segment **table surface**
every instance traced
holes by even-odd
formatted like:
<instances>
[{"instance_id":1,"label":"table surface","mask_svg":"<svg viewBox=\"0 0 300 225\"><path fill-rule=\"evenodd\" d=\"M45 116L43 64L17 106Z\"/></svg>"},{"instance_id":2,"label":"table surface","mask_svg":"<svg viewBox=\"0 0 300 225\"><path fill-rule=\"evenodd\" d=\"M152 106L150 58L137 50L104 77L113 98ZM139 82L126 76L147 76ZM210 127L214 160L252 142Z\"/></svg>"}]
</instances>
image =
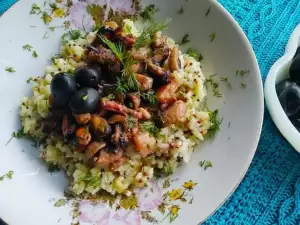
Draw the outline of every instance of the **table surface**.
<instances>
[{"instance_id":1,"label":"table surface","mask_svg":"<svg viewBox=\"0 0 300 225\"><path fill-rule=\"evenodd\" d=\"M300 225L300 154L293 149L281 135L273 123L267 110L265 110L265 116L262 134L256 154L249 170L238 188L222 207L204 223L205 225L222 224L269 225L267 224ZM233 16L238 22L246 34L252 45L259 63L262 75L262 80L264 81L269 70L273 63L283 54L285 46L292 31L300 21L300 0L218 0ZM17 0L0 0L0 15L6 11Z\"/></svg>"}]
</instances>

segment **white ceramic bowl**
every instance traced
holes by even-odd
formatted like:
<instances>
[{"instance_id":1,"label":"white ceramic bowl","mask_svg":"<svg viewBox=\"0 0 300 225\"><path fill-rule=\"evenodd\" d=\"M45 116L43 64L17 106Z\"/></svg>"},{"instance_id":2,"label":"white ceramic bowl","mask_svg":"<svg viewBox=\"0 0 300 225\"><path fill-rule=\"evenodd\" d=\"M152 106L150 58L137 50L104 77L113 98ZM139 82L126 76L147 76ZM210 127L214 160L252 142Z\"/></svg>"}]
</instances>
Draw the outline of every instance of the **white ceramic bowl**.
<instances>
[{"instance_id":1,"label":"white ceramic bowl","mask_svg":"<svg viewBox=\"0 0 300 225\"><path fill-rule=\"evenodd\" d=\"M178 218L172 224L184 224L195 225L203 221L217 209L233 192L244 176L252 160L259 140L263 119L263 93L260 73L256 59L248 40L236 22L229 14L217 1L201 0L191 0L187 1L179 0L143 0L144 5L154 4L159 8L158 19L169 17L173 19L167 33L171 37L180 42L184 34L188 33L191 43L184 46L183 51L190 46L195 48L203 54L203 71L208 76L218 73L214 78L218 80L222 77L227 77L231 83L232 89L219 81L223 98L209 97L209 103L212 109L218 108L223 119L220 130L215 139L197 147L189 164L179 168L174 176L180 178L172 182L171 188L180 188L185 181L192 180L198 184L192 193L194 197L193 204L182 204ZM29 15L32 3L43 6L44 0L29 0L18 2L0 18L0 72L1 76L0 91L0 142L1 146L0 157L0 176L10 170L14 171L13 180L6 180L0 183L0 216L11 225L37 225L70 224L70 205L58 208L54 207L49 198L61 199L67 183L64 173L49 174L43 162L38 158L39 153L27 141L14 139L7 145L12 133L19 128L19 119L18 115L19 105L23 96L30 95L31 86L25 82L31 76L39 76L43 74L45 66L50 64L49 58L59 51L60 37L65 30L58 28L53 32L46 28L38 15ZM133 225L148 224L140 221L139 211L127 212L122 211L115 212L102 205L95 206L82 204L83 215L95 220L102 215L106 218L106 225L129 224ZM37 59L33 58L29 52L22 49L24 44L30 44L35 48L39 55ZM199 160L211 160L214 166L205 171L199 166ZM81 19L88 11L79 9L73 19ZM251 70L246 77L236 76L236 70ZM5 72L5 66L13 66L17 72L13 73ZM120 4L129 0L118 1L106 0ZM74 1L75 6L87 3ZM177 14L182 5L184 14ZM100 2L100 0L87 0L87 2ZM211 42L211 36L215 32L215 39ZM168 220L164 220L161 224L169 224ZM80 224L92 225L91 221ZM158 213L160 219L165 216ZM210 14L205 16L210 7ZM56 25L62 24L58 20ZM243 89L241 82L245 84ZM181 204L179 200L175 204Z\"/></svg>"},{"instance_id":2,"label":"white ceramic bowl","mask_svg":"<svg viewBox=\"0 0 300 225\"><path fill-rule=\"evenodd\" d=\"M300 152L300 135L299 131L295 128L289 119L286 115L279 101L278 96L276 92L276 84L289 77L288 72L294 56L298 47L300 46L300 25L298 25L292 34L290 38L286 47L285 54L279 59L275 63L270 70L267 77L265 84L265 98L267 107L274 122L282 134L297 151Z\"/></svg>"}]
</instances>

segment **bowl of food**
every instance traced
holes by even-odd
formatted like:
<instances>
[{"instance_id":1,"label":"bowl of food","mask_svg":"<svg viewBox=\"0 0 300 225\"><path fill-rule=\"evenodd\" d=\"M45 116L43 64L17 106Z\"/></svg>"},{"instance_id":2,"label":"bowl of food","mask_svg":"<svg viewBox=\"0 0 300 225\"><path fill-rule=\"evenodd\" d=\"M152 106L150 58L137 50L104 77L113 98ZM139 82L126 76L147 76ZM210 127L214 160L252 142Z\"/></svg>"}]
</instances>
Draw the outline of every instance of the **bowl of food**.
<instances>
[{"instance_id":1,"label":"bowl of food","mask_svg":"<svg viewBox=\"0 0 300 225\"><path fill-rule=\"evenodd\" d=\"M297 151L300 151L300 146L298 141L300 137L299 128L298 96L297 92L299 85L300 57L299 53L300 39L300 26L298 25L291 36L286 47L285 53L271 68L266 80L265 87L265 93L266 103L272 118L277 127L283 135Z\"/></svg>"},{"instance_id":2,"label":"bowl of food","mask_svg":"<svg viewBox=\"0 0 300 225\"><path fill-rule=\"evenodd\" d=\"M58 1L49 4L39 0L16 3L0 20L1 33L0 54L2 85L0 98L2 104L0 121L2 134L0 140L3 145L0 160L0 201L2 205L0 215L8 224L115 224L182 224L187 221L191 224L197 224L209 217L230 195L241 181L253 158L259 139L263 118L263 95L260 73L254 53L246 37L235 21L217 1L163 1L94 1ZM12 209L18 212L18 217L13 216ZM13 18L22 18L18 22Z\"/></svg>"}]
</instances>

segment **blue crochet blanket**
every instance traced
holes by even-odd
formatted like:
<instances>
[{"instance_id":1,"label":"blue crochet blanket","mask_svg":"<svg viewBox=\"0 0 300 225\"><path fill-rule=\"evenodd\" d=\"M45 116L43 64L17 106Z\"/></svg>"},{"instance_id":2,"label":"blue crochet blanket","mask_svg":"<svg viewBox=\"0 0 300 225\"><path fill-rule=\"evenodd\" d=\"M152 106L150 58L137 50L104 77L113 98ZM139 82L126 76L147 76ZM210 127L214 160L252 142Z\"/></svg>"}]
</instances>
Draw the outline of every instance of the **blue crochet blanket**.
<instances>
[{"instance_id":1,"label":"blue crochet blanket","mask_svg":"<svg viewBox=\"0 0 300 225\"><path fill-rule=\"evenodd\" d=\"M255 156L250 168L242 182L235 192L221 208L204 223L208 225L219 224L267 225L271 224L294 225L300 225L300 154L295 151L281 135L273 123L267 110L266 109L261 139ZM262 74L262 79L264 80L272 64L283 54L285 46L292 31L300 21L300 0L218 0L235 18L243 29L250 41L256 54ZM17 0L0 0L0 15L6 11Z\"/></svg>"}]
</instances>

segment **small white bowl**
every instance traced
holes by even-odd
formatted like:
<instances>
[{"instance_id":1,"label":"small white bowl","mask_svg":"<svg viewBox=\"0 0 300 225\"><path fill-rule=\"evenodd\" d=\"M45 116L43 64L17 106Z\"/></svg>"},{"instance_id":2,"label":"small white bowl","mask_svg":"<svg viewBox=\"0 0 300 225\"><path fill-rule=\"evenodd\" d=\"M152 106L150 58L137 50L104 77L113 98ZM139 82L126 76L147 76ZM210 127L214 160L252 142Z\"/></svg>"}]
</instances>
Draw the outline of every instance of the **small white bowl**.
<instances>
[{"instance_id":1,"label":"small white bowl","mask_svg":"<svg viewBox=\"0 0 300 225\"><path fill-rule=\"evenodd\" d=\"M278 96L276 92L276 84L289 77L288 76L289 68L291 64L297 49L300 45L300 23L293 32L290 38L286 47L285 54L279 59L275 63L270 70L267 77L265 84L265 96L266 104L269 110L271 116L275 124L282 134L297 151L300 152L300 134L298 130L294 126L289 119L285 113L279 101Z\"/></svg>"}]
</instances>

